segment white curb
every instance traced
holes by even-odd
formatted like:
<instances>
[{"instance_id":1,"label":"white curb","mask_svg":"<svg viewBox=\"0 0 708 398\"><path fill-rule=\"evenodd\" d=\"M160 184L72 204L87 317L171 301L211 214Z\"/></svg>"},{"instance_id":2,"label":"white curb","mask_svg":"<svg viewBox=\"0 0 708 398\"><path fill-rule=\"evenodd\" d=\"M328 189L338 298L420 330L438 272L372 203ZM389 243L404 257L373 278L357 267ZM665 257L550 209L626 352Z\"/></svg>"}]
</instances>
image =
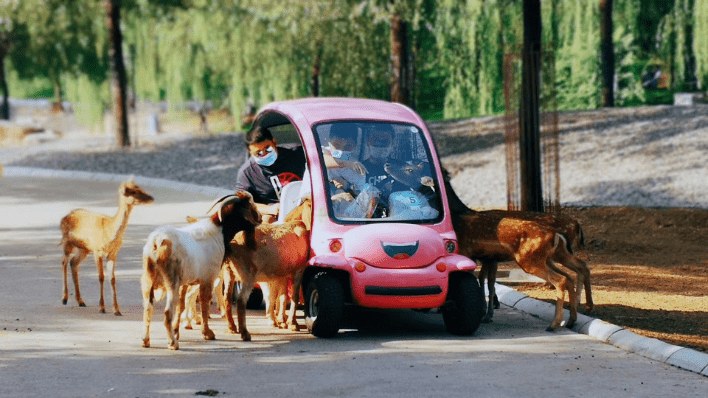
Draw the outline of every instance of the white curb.
<instances>
[{"instance_id":1,"label":"white curb","mask_svg":"<svg viewBox=\"0 0 708 398\"><path fill-rule=\"evenodd\" d=\"M708 377L708 354L692 349L669 344L656 339L642 336L616 325L594 318L578 314L578 319L572 330L584 334L622 349L662 362L703 375ZM555 317L555 305L531 298L504 285L496 284L495 287L500 303L533 315L550 322ZM568 318L568 310L564 310L564 317Z\"/></svg>"}]
</instances>

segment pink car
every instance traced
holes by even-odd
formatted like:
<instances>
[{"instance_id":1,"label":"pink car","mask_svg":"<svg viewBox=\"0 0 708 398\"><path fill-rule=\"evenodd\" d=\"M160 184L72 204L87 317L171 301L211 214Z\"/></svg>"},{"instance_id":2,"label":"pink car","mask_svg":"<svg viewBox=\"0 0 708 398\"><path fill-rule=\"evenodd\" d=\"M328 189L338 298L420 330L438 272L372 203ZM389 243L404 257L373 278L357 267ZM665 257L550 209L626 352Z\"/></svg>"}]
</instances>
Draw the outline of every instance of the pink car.
<instances>
[{"instance_id":1,"label":"pink car","mask_svg":"<svg viewBox=\"0 0 708 398\"><path fill-rule=\"evenodd\" d=\"M303 281L306 323L310 332L317 337L332 337L340 330L345 304L376 308L405 308L422 310L440 308L447 330L455 335L469 335L477 330L485 311L483 292L472 272L476 266L475 262L459 254L438 159L424 121L411 109L400 104L375 100L343 98L309 98L268 104L259 111L255 123L270 129L277 136L299 136L306 153L309 173L303 182L286 184L281 197L281 213L295 205L303 195L311 194L313 201L313 220L311 236L311 256Z\"/></svg>"}]
</instances>

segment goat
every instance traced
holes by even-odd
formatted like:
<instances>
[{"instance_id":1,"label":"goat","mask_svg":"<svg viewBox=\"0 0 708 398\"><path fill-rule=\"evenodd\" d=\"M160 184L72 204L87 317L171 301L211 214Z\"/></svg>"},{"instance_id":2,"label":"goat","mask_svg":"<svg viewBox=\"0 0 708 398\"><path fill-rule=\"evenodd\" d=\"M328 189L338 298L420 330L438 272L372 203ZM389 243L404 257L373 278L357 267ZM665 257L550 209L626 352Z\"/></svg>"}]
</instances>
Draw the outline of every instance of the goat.
<instances>
[{"instance_id":1,"label":"goat","mask_svg":"<svg viewBox=\"0 0 708 398\"><path fill-rule=\"evenodd\" d=\"M227 305L228 330L233 333L240 333L243 341L250 341L251 337L246 327L245 316L246 303L257 278L261 277L265 280L293 278L293 288L287 322L291 330L297 330L297 323L295 317L305 267L309 259L310 247L309 238L311 227L312 199L305 199L303 203L288 214L283 224L261 224L250 238L248 232L237 234L231 244L231 251L226 262L231 272L226 276L227 298L233 294L234 278L238 277L243 285L236 299L238 327L234 324L231 306ZM256 241L256 247L249 247L248 240Z\"/></svg>"},{"instance_id":2,"label":"goat","mask_svg":"<svg viewBox=\"0 0 708 398\"><path fill-rule=\"evenodd\" d=\"M547 330L551 331L561 326L563 321L563 306L566 289L568 291L570 306L570 318L566 326L571 327L577 318L577 299L571 276L554 266L553 261L563 262L567 261L567 251L564 238L549 227L532 221L510 218L491 218L481 212L465 214L452 214L453 226L459 242L459 253L483 263L496 263L502 261L514 261L526 272L537 276L551 283L557 289L556 302L556 311L554 319ZM486 318L490 319L493 314L491 299Z\"/></svg>"},{"instance_id":3,"label":"goat","mask_svg":"<svg viewBox=\"0 0 708 398\"><path fill-rule=\"evenodd\" d=\"M119 207L116 215L112 216L96 213L83 209L76 209L61 219L60 226L63 235L60 244L63 248L64 255L62 260L63 286L62 302L65 306L68 301L68 282L67 269L70 264L72 277L75 289L75 297L79 306L87 306L81 298L78 274L80 263L92 252L97 269L100 288L100 312L105 314L105 308L103 288L104 282L104 258L106 258L111 281L114 315L121 315L117 300L115 272L117 254L123 243L123 236L126 230L133 207L137 205L153 203L154 198L133 182L132 178L121 184L118 191L119 195Z\"/></svg>"},{"instance_id":4,"label":"goat","mask_svg":"<svg viewBox=\"0 0 708 398\"><path fill-rule=\"evenodd\" d=\"M143 317L145 332L143 340L143 347L150 347L150 325L152 317L156 289L165 290L167 303L164 311L165 317L164 324L167 330L168 344L170 349L177 350L179 335L179 315L184 309L184 295L187 285L200 284L199 295L202 302L202 334L205 340L213 340L215 337L208 325L208 304L211 300L213 285L221 270L225 255L230 252L229 243L237 232L247 231L252 235L256 225L262 223L251 194L241 191L218 200L212 207L219 205L217 212L207 219L179 228L168 226L159 227L150 234L143 249L143 266L144 270L141 280L144 312ZM179 301L179 311L174 311ZM255 242L250 242L251 247Z\"/></svg>"},{"instance_id":5,"label":"goat","mask_svg":"<svg viewBox=\"0 0 708 398\"><path fill-rule=\"evenodd\" d=\"M185 322L185 329L192 330L192 321L199 326L202 322L202 318L200 314L197 310L197 301L201 301L199 295L199 285L191 285L186 289L185 298L185 307L181 315L181 320ZM214 282L213 295L216 295L216 301L222 317L225 316L226 299L223 293L223 275L220 275ZM200 304L209 306L212 303L202 303Z\"/></svg>"}]
</instances>

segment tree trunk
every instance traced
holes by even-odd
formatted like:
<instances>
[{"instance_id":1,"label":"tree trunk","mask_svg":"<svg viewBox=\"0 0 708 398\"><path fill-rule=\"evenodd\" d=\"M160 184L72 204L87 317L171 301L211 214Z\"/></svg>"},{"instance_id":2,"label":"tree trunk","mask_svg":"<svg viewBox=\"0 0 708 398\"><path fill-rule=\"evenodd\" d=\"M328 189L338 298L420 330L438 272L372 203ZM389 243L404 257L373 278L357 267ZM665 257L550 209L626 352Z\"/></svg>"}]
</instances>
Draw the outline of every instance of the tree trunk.
<instances>
[{"instance_id":1,"label":"tree trunk","mask_svg":"<svg viewBox=\"0 0 708 398\"><path fill-rule=\"evenodd\" d=\"M615 63L614 50L612 37L613 27L612 11L613 9L613 0L600 0L601 26L601 66L603 78L602 103L602 107L614 107L614 85Z\"/></svg>"},{"instance_id":2,"label":"tree trunk","mask_svg":"<svg viewBox=\"0 0 708 398\"><path fill-rule=\"evenodd\" d=\"M540 153L540 101L539 95L540 77L541 41L541 15L540 0L523 0L524 38L522 53L522 84L521 103L519 108L520 144L520 160L521 210L540 212L544 211L542 191Z\"/></svg>"},{"instance_id":3,"label":"tree trunk","mask_svg":"<svg viewBox=\"0 0 708 398\"><path fill-rule=\"evenodd\" d=\"M408 60L407 49L407 23L401 19L399 14L393 13L391 20L391 54L392 70L391 93L391 101L409 105L409 91L407 85L407 73L408 69L407 64Z\"/></svg>"},{"instance_id":4,"label":"tree trunk","mask_svg":"<svg viewBox=\"0 0 708 398\"><path fill-rule=\"evenodd\" d=\"M123 59L122 44L122 36L120 28L120 16L121 0L105 0L105 5L107 13L107 27L109 32L110 50L110 56L112 63L112 80L111 85L114 105L115 127L117 142L122 147L130 147L130 141L126 109L127 76Z\"/></svg>"},{"instance_id":5,"label":"tree trunk","mask_svg":"<svg viewBox=\"0 0 708 398\"><path fill-rule=\"evenodd\" d=\"M4 67L5 59L5 52L0 48L0 89L2 89L3 95L2 101L0 104L0 120L9 120L9 90L7 84Z\"/></svg>"},{"instance_id":6,"label":"tree trunk","mask_svg":"<svg viewBox=\"0 0 708 398\"><path fill-rule=\"evenodd\" d=\"M320 89L319 85L319 81L321 69L320 66L320 62L322 51L322 40L318 40L316 44L316 50L314 62L311 79L312 89L312 97L318 97Z\"/></svg>"}]
</instances>

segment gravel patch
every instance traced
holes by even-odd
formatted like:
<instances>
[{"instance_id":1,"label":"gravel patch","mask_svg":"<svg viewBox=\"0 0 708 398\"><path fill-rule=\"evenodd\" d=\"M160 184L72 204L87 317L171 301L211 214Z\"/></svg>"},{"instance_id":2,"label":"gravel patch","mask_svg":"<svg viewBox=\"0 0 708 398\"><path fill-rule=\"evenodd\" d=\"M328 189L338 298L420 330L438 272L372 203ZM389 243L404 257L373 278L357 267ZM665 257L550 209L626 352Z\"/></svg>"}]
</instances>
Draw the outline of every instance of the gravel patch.
<instances>
[{"instance_id":1,"label":"gravel patch","mask_svg":"<svg viewBox=\"0 0 708 398\"><path fill-rule=\"evenodd\" d=\"M690 107L662 106L566 112L559 114L561 174L561 203L566 206L619 206L708 208L708 105L695 105ZM109 137L72 137L31 146L0 149L0 165L124 174L171 180L232 190L238 168L247 157L241 133L206 136L178 136L166 134L142 142L138 148L118 149L111 145ZM502 117L486 117L474 119L429 123L443 165L451 171L453 188L467 205L474 208L504 208L506 204L506 175Z\"/></svg>"}]
</instances>

